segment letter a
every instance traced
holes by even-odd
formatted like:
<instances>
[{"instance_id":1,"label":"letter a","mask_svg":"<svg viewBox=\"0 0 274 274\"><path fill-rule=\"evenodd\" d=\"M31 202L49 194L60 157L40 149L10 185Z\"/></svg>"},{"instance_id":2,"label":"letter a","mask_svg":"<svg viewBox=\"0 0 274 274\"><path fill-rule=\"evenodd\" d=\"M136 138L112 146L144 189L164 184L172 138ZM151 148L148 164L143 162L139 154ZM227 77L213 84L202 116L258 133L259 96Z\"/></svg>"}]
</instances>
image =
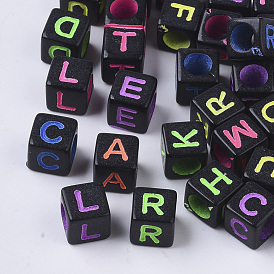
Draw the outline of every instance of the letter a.
<instances>
[{"instance_id":1,"label":"letter a","mask_svg":"<svg viewBox=\"0 0 274 274\"><path fill-rule=\"evenodd\" d=\"M240 120L240 124L246 129L241 128L237 126L232 126L232 131L233 137L228 130L224 130L223 133L236 148L240 148L241 146L241 139L239 133L239 132L246 136L253 138L257 138L257 133L250 128L246 121L242 120Z\"/></svg>"},{"instance_id":2,"label":"letter a","mask_svg":"<svg viewBox=\"0 0 274 274\"><path fill-rule=\"evenodd\" d=\"M103 182L103 186L105 187L108 183L116 184L120 184L120 186L122 189L126 189L126 187L119 175L116 173L111 173L109 177ZM111 178L112 180L114 176L116 180L117 181L111 181Z\"/></svg>"},{"instance_id":3,"label":"letter a","mask_svg":"<svg viewBox=\"0 0 274 274\"><path fill-rule=\"evenodd\" d=\"M122 143L120 139L116 138L110 146L108 150L103 156L104 159L108 159L111 154L121 155L123 160L126 161L128 160L128 157L126 153ZM120 150L114 150L114 148L117 143L118 145Z\"/></svg>"}]
</instances>

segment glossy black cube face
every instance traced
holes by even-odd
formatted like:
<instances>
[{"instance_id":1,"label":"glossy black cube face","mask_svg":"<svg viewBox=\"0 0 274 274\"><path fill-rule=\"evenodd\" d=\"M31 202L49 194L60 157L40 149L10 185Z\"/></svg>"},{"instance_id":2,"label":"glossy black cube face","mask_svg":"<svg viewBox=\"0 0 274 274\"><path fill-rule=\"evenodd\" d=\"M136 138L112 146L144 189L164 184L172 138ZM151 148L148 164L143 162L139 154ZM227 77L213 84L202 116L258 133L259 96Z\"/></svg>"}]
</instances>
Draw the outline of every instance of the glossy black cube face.
<instances>
[{"instance_id":1,"label":"glossy black cube face","mask_svg":"<svg viewBox=\"0 0 274 274\"><path fill-rule=\"evenodd\" d=\"M241 61L237 62L235 61L232 66L231 85L232 89L236 94L240 98L241 98L243 102L247 102L251 99L255 104L255 101L263 98L269 95L273 92L274 88L273 79L273 72L272 65L270 61Z\"/></svg>"},{"instance_id":2,"label":"glossy black cube face","mask_svg":"<svg viewBox=\"0 0 274 274\"><path fill-rule=\"evenodd\" d=\"M64 227L68 242L71 244L78 244L95 241L106 239L110 236L110 212L106 195L102 185L93 183L84 183L86 184L81 184L64 187L61 191L61 214Z\"/></svg>"},{"instance_id":3,"label":"glossy black cube face","mask_svg":"<svg viewBox=\"0 0 274 274\"><path fill-rule=\"evenodd\" d=\"M273 94L259 101L252 106L249 109L252 116L257 123L262 126L262 127L265 131L268 138L268 148L273 149L274 151L274 98L274 94Z\"/></svg>"},{"instance_id":4,"label":"glossy black cube face","mask_svg":"<svg viewBox=\"0 0 274 274\"><path fill-rule=\"evenodd\" d=\"M196 47L196 41L202 15L204 8L204 3L199 1L183 0L166 0L163 5L158 23L157 38L157 43L159 48L163 50L174 52L181 48L191 48Z\"/></svg>"},{"instance_id":5,"label":"glossy black cube face","mask_svg":"<svg viewBox=\"0 0 274 274\"><path fill-rule=\"evenodd\" d=\"M134 190L133 201L130 234L130 240L132 244L138 245L158 247L169 247L173 245L174 235L175 219L177 195L176 191L167 189L147 188L143 187L139 187Z\"/></svg>"},{"instance_id":6,"label":"glossy black cube face","mask_svg":"<svg viewBox=\"0 0 274 274\"><path fill-rule=\"evenodd\" d=\"M162 125L162 138L161 151L164 170L165 176L170 179L181 179L188 178L206 165L208 155L204 129L202 123L198 122L176 122L174 123L167 123Z\"/></svg>"},{"instance_id":7,"label":"glossy black cube face","mask_svg":"<svg viewBox=\"0 0 274 274\"><path fill-rule=\"evenodd\" d=\"M222 10L214 9L206 9L204 12L201 24L198 35L197 44L197 48L207 48L214 49L218 50L219 56L219 61L223 63L228 63L227 48L226 50L227 44L227 22L232 18L236 18L241 17L241 14Z\"/></svg>"},{"instance_id":8,"label":"glossy black cube face","mask_svg":"<svg viewBox=\"0 0 274 274\"><path fill-rule=\"evenodd\" d=\"M55 115L39 113L35 118L31 132L28 147L28 154L27 165L29 169L40 172L51 174L64 176L68 175L71 169L75 154L77 145L77 132L78 124L75 119Z\"/></svg>"},{"instance_id":9,"label":"glossy black cube face","mask_svg":"<svg viewBox=\"0 0 274 274\"><path fill-rule=\"evenodd\" d=\"M111 24L126 25L140 25L145 26L147 13L146 14L147 8L147 1L137 0L106 0L105 13L105 25Z\"/></svg>"},{"instance_id":10,"label":"glossy black cube face","mask_svg":"<svg viewBox=\"0 0 274 274\"><path fill-rule=\"evenodd\" d=\"M274 12L274 5L273 1L259 0L253 0L253 13L256 14L273 14Z\"/></svg>"},{"instance_id":11,"label":"glossy black cube face","mask_svg":"<svg viewBox=\"0 0 274 274\"><path fill-rule=\"evenodd\" d=\"M155 77L139 73L127 71L119 71L117 74L108 99L107 118L108 124L113 127L138 133L145 133L147 130L152 117L156 101L156 92L157 80Z\"/></svg>"},{"instance_id":12,"label":"glossy black cube face","mask_svg":"<svg viewBox=\"0 0 274 274\"><path fill-rule=\"evenodd\" d=\"M205 131L205 135L208 143L210 143L211 139L212 133L217 126L226 121L245 110L245 106L237 96L228 88L223 84L219 84L197 96L192 100L190 108L190 121L199 121L203 123Z\"/></svg>"},{"instance_id":13,"label":"glossy black cube face","mask_svg":"<svg viewBox=\"0 0 274 274\"><path fill-rule=\"evenodd\" d=\"M274 151L266 148L265 148L260 147L255 149L251 157L245 170L243 181L251 181L255 182L273 194L274 194Z\"/></svg>"},{"instance_id":14,"label":"glossy black cube face","mask_svg":"<svg viewBox=\"0 0 274 274\"><path fill-rule=\"evenodd\" d=\"M198 49L181 49L177 51L176 60L176 100L178 104L185 105L190 105L191 100L196 96L215 85L219 82L219 67L218 52L214 50Z\"/></svg>"},{"instance_id":15,"label":"glossy black cube face","mask_svg":"<svg viewBox=\"0 0 274 274\"><path fill-rule=\"evenodd\" d=\"M222 124L217 127L213 132L211 144L211 154L214 159L216 159L233 172L238 176L242 176L248 162L255 148L261 146L267 147L268 141L266 135L256 123L246 115L241 113Z\"/></svg>"},{"instance_id":16,"label":"glossy black cube face","mask_svg":"<svg viewBox=\"0 0 274 274\"><path fill-rule=\"evenodd\" d=\"M98 0L79 0L75 1L67 0L60 0L60 8L63 10L81 14L87 16L89 20L91 25L96 25L100 16L104 10L104 5L105 7L104 1Z\"/></svg>"},{"instance_id":17,"label":"glossy black cube face","mask_svg":"<svg viewBox=\"0 0 274 274\"><path fill-rule=\"evenodd\" d=\"M266 241L272 234L274 230L274 196L263 188L253 182L247 182L245 186L229 201L225 209L225 229L233 236L252 249L256 249Z\"/></svg>"},{"instance_id":18,"label":"glossy black cube face","mask_svg":"<svg viewBox=\"0 0 274 274\"><path fill-rule=\"evenodd\" d=\"M93 178L95 183L103 184L105 191L124 193L132 193L136 185L136 177L137 179L139 141L137 137L129 135L125 135L106 133L100 133L97 137L94 158L94 167Z\"/></svg>"},{"instance_id":19,"label":"glossy black cube face","mask_svg":"<svg viewBox=\"0 0 274 274\"><path fill-rule=\"evenodd\" d=\"M188 181L186 185L184 204L187 209L208 225L212 227L217 227L223 222L224 216L224 208L230 198L243 186L243 182L235 175L217 161L213 161L208 165L197 173L190 179Z\"/></svg>"},{"instance_id":20,"label":"glossy black cube face","mask_svg":"<svg viewBox=\"0 0 274 274\"><path fill-rule=\"evenodd\" d=\"M83 58L85 54L86 50L88 46L90 34L89 27L89 19L85 16L80 14L62 10L60 9L53 9L48 19L42 34L41 43L41 59L46 63L50 64L52 60L55 56L65 56L70 57Z\"/></svg>"},{"instance_id":21,"label":"glossy black cube face","mask_svg":"<svg viewBox=\"0 0 274 274\"><path fill-rule=\"evenodd\" d=\"M263 54L261 49L260 34L260 18L253 17L255 18L237 18L229 20L227 24L227 54L230 59L259 59L263 57Z\"/></svg>"},{"instance_id":22,"label":"glossy black cube face","mask_svg":"<svg viewBox=\"0 0 274 274\"><path fill-rule=\"evenodd\" d=\"M238 1L230 0L209 0L209 7L211 8L223 10L228 11L236 11L246 16L250 16L251 8L251 0L242 0Z\"/></svg>"},{"instance_id":23,"label":"glossy black cube face","mask_svg":"<svg viewBox=\"0 0 274 274\"><path fill-rule=\"evenodd\" d=\"M86 113L89 104L93 89L93 66L91 62L87 60L69 57L56 56L52 61L46 82L46 98L47 108L53 111L71 114L82 115Z\"/></svg>"},{"instance_id":24,"label":"glossy black cube face","mask_svg":"<svg viewBox=\"0 0 274 274\"><path fill-rule=\"evenodd\" d=\"M103 46L101 60L101 72L103 81L109 84L113 84L114 82L116 73L120 70L128 70L142 73L143 69L145 50L145 32L143 26L132 26L116 25L115 27L111 26L105 26L104 33Z\"/></svg>"}]
</instances>

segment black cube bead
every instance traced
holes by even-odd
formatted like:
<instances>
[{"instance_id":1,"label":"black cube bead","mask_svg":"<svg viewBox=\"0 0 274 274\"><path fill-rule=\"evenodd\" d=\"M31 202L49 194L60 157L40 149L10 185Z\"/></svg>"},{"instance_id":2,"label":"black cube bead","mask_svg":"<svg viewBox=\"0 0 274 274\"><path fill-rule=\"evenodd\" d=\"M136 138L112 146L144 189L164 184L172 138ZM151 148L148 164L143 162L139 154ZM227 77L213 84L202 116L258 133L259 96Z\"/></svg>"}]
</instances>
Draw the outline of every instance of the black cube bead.
<instances>
[{"instance_id":1,"label":"black cube bead","mask_svg":"<svg viewBox=\"0 0 274 274\"><path fill-rule=\"evenodd\" d=\"M211 144L211 154L214 159L216 159L233 172L235 172L237 176L242 176L247 164L250 157L252 153L256 147L261 146L267 147L268 140L265 134L261 128L251 119L245 114L241 113L220 125L213 131L212 139Z\"/></svg>"},{"instance_id":2,"label":"black cube bead","mask_svg":"<svg viewBox=\"0 0 274 274\"><path fill-rule=\"evenodd\" d=\"M199 48L214 49L218 50L219 56L219 61L223 63L229 63L227 52L227 22L232 18L236 18L241 17L241 14L233 12L223 10L213 9L206 9L204 12L201 24L198 35L197 43L197 47Z\"/></svg>"},{"instance_id":3,"label":"black cube bead","mask_svg":"<svg viewBox=\"0 0 274 274\"><path fill-rule=\"evenodd\" d=\"M140 25L145 26L146 22L147 12L147 1L145 0L106 0L105 11L105 25L113 24L122 25Z\"/></svg>"},{"instance_id":4,"label":"black cube bead","mask_svg":"<svg viewBox=\"0 0 274 274\"><path fill-rule=\"evenodd\" d=\"M253 13L256 14L274 14L274 3L273 1L263 0L253 0Z\"/></svg>"},{"instance_id":5,"label":"black cube bead","mask_svg":"<svg viewBox=\"0 0 274 274\"><path fill-rule=\"evenodd\" d=\"M228 21L227 26L227 54L230 59L258 59L263 57L263 54L261 50L260 31L260 18L256 17L252 18L234 18Z\"/></svg>"},{"instance_id":6,"label":"black cube bead","mask_svg":"<svg viewBox=\"0 0 274 274\"><path fill-rule=\"evenodd\" d=\"M108 99L107 116L108 124L113 127L138 133L145 133L147 130L151 120L155 106L156 100L156 94L157 80L155 77L135 72L127 71L119 71L117 74Z\"/></svg>"},{"instance_id":7,"label":"black cube bead","mask_svg":"<svg viewBox=\"0 0 274 274\"><path fill-rule=\"evenodd\" d=\"M105 1L103 0L79 0L75 1L67 0L60 0L60 7L62 10L66 10L72 12L82 14L88 17L91 25L95 25L97 24L101 14L103 13L105 5Z\"/></svg>"},{"instance_id":8,"label":"black cube bead","mask_svg":"<svg viewBox=\"0 0 274 274\"><path fill-rule=\"evenodd\" d=\"M99 133L97 138L94 156L94 169L93 178L95 183L99 183L104 186L106 191L124 193L132 193L136 185L136 177L137 179L139 141L137 137L129 135L125 135L106 133Z\"/></svg>"},{"instance_id":9,"label":"black cube bead","mask_svg":"<svg viewBox=\"0 0 274 274\"><path fill-rule=\"evenodd\" d=\"M271 61L235 61L232 66L231 83L232 89L239 98L244 102L252 101L254 102L269 95L274 91L273 70L272 66Z\"/></svg>"},{"instance_id":10,"label":"black cube bead","mask_svg":"<svg viewBox=\"0 0 274 274\"><path fill-rule=\"evenodd\" d=\"M138 72L143 72L144 59L145 51L145 32L143 26L135 26L115 25L113 26L105 26L102 52L101 61L101 73L103 81L109 84L113 84L114 82L116 73L120 70L128 70Z\"/></svg>"},{"instance_id":11,"label":"black cube bead","mask_svg":"<svg viewBox=\"0 0 274 274\"><path fill-rule=\"evenodd\" d=\"M218 51L211 49L179 49L176 56L176 100L178 104L185 105L190 105L191 100L196 96L215 85L219 82L219 68Z\"/></svg>"},{"instance_id":12,"label":"black cube bead","mask_svg":"<svg viewBox=\"0 0 274 274\"><path fill-rule=\"evenodd\" d=\"M130 240L132 244L145 246L164 247L168 247L172 246L174 238L175 219L177 195L175 190L139 187L134 190L133 201L130 234Z\"/></svg>"},{"instance_id":13,"label":"black cube bead","mask_svg":"<svg viewBox=\"0 0 274 274\"><path fill-rule=\"evenodd\" d=\"M267 18L260 17L237 19L229 21L228 26L228 34L229 38L228 45L228 56L232 59L241 59L245 58L252 59L265 59L274 58L274 20L272 16L267 16Z\"/></svg>"},{"instance_id":14,"label":"black cube bead","mask_svg":"<svg viewBox=\"0 0 274 274\"><path fill-rule=\"evenodd\" d=\"M28 155L27 166L32 170L45 173L64 176L68 175L71 169L75 154L77 145L77 132L78 124L75 119L59 116L48 114L39 113L35 118L31 132L28 147Z\"/></svg>"},{"instance_id":15,"label":"black cube bead","mask_svg":"<svg viewBox=\"0 0 274 274\"><path fill-rule=\"evenodd\" d=\"M56 56L52 61L46 82L46 98L47 108L53 111L79 115L84 115L86 112L89 104L93 89L93 67L92 62L87 60L69 57Z\"/></svg>"},{"instance_id":16,"label":"black cube bead","mask_svg":"<svg viewBox=\"0 0 274 274\"><path fill-rule=\"evenodd\" d=\"M274 107L273 109L274 103L274 94L272 94L267 97L259 101L250 107L250 112L252 116L257 123L262 126L262 127L265 131L268 138L268 148L273 149L274 151Z\"/></svg>"},{"instance_id":17,"label":"black cube bead","mask_svg":"<svg viewBox=\"0 0 274 274\"><path fill-rule=\"evenodd\" d=\"M84 183L86 184L81 184L64 187L61 191L61 214L65 231L67 237L67 241L71 244L78 244L95 241L106 239L110 236L110 212L106 195L102 185L93 183Z\"/></svg>"},{"instance_id":18,"label":"black cube bead","mask_svg":"<svg viewBox=\"0 0 274 274\"><path fill-rule=\"evenodd\" d=\"M163 50L174 52L181 48L191 48L196 47L197 34L198 34L200 23L204 9L204 3L199 1L185 0L167 0L164 1L159 20L158 19L157 41L158 47Z\"/></svg>"},{"instance_id":19,"label":"black cube bead","mask_svg":"<svg viewBox=\"0 0 274 274\"><path fill-rule=\"evenodd\" d=\"M260 147L255 149L249 161L244 173L244 177L243 180L246 181L252 181L257 183L266 189L274 195L274 151L266 148L264 148Z\"/></svg>"},{"instance_id":20,"label":"black cube bead","mask_svg":"<svg viewBox=\"0 0 274 274\"><path fill-rule=\"evenodd\" d=\"M209 0L209 7L211 8L218 9L226 11L236 11L240 13L245 16L250 16L251 10L251 0L236 0L238 1L232 0L221 0L223 1L217 0Z\"/></svg>"},{"instance_id":21,"label":"black cube bead","mask_svg":"<svg viewBox=\"0 0 274 274\"><path fill-rule=\"evenodd\" d=\"M202 123L198 122L176 122L174 123L167 123L162 125L162 138L161 151L164 170L165 176L170 179L177 179L188 178L206 165L208 156L207 147L205 136L205 132Z\"/></svg>"},{"instance_id":22,"label":"black cube bead","mask_svg":"<svg viewBox=\"0 0 274 274\"><path fill-rule=\"evenodd\" d=\"M224 208L230 198L243 186L243 182L234 174L217 161L213 161L208 165L198 172L190 179L188 181L186 185L184 204L187 209L208 225L214 228L220 225L224 219Z\"/></svg>"},{"instance_id":23,"label":"black cube bead","mask_svg":"<svg viewBox=\"0 0 274 274\"><path fill-rule=\"evenodd\" d=\"M225 209L225 228L230 234L252 249L256 249L266 241L272 234L274 230L274 196L263 188L253 182L247 182L245 186L229 201Z\"/></svg>"},{"instance_id":24,"label":"black cube bead","mask_svg":"<svg viewBox=\"0 0 274 274\"><path fill-rule=\"evenodd\" d=\"M62 10L60 9L53 9L48 19L42 34L41 43L41 59L46 63L50 64L52 60L55 56L65 56L70 57L83 58L87 49L88 44L90 35L89 26L89 19L85 16L80 14Z\"/></svg>"},{"instance_id":25,"label":"black cube bead","mask_svg":"<svg viewBox=\"0 0 274 274\"><path fill-rule=\"evenodd\" d=\"M223 84L218 84L197 96L192 100L190 108L190 121L199 121L203 123L205 131L205 135L208 143L210 143L211 139L212 133L217 126L228 120L234 116L245 110L245 107L241 100L228 88Z\"/></svg>"}]
</instances>

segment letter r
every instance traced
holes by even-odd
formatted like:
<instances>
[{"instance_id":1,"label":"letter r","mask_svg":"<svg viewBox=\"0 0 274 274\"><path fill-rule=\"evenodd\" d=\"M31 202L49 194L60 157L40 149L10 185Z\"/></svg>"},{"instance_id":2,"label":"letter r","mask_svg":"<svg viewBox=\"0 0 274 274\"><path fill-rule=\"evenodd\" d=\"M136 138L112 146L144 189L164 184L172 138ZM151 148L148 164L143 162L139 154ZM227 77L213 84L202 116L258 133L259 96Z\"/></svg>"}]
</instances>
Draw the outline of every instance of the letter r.
<instances>
[{"instance_id":1,"label":"letter r","mask_svg":"<svg viewBox=\"0 0 274 274\"><path fill-rule=\"evenodd\" d=\"M157 215L164 215L164 213L160 208L164 203L164 197L160 194L148 193L144 193L143 197L142 212L143 214L147 214L148 210L148 207L151 207L156 211ZM158 200L158 201L153 203L148 201L149 198L154 198Z\"/></svg>"},{"instance_id":2,"label":"letter r","mask_svg":"<svg viewBox=\"0 0 274 274\"><path fill-rule=\"evenodd\" d=\"M266 38L267 48L270 49L270 43L271 41L272 49L274 49L274 29L273 25L271 25L267 24L266 27ZM272 31L272 35L269 35L269 30Z\"/></svg>"},{"instance_id":3,"label":"letter r","mask_svg":"<svg viewBox=\"0 0 274 274\"><path fill-rule=\"evenodd\" d=\"M146 237L149 236L154 243L157 244L160 242L158 238L156 237L162 234L162 229L160 227L148 225L142 225L140 229L140 236L139 241L144 242L146 242ZM147 229L152 229L156 232L148 232Z\"/></svg>"}]
</instances>

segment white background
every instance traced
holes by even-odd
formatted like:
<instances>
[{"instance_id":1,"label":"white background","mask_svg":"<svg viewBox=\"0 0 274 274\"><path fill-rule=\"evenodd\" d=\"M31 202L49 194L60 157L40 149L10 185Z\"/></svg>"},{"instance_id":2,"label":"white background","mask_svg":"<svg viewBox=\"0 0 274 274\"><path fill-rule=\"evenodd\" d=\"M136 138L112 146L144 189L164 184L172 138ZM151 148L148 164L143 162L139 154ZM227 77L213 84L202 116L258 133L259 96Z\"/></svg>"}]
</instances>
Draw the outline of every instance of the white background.
<instances>
[{"instance_id":1,"label":"white background","mask_svg":"<svg viewBox=\"0 0 274 274\"><path fill-rule=\"evenodd\" d=\"M256 251L250 249L226 232L222 227L215 229L210 228L183 207L183 201L186 180L169 180L165 178L161 162L160 145L160 129L163 122L189 121L189 107L179 106L175 101L175 54L159 51L156 45L156 26L158 14L153 3L153 11L148 23L147 47L144 73L158 77L158 95L154 114L148 132L144 135L136 134L140 140L139 167L137 185L175 189L178 193L178 197L174 246L167 248L140 247L132 245L129 240L129 231L131 212L132 194L107 193L112 219L112 235L106 240L72 246L67 243L60 215L60 191L62 187L92 181L92 164L96 137L99 132L125 133L108 127L106 120L106 104L110 87L102 82L100 72L100 60L103 25L92 27L87 57L93 61L95 90L92 96L88 112L85 116L73 116L79 121L79 133L78 146L72 170L69 176L61 177L34 172L26 168L27 145L30 132L35 115L40 112L52 113L45 106L45 82L49 67L40 60L40 37L51 9L60 5L57 1L29 0L1 1L0 20L0 75L1 91L0 96L1 154L0 159L1 173L0 210L0 273L210 273L260 273L267 271L273 274L274 245L274 237L271 238ZM230 68L221 65L221 81L228 83Z\"/></svg>"}]
</instances>

